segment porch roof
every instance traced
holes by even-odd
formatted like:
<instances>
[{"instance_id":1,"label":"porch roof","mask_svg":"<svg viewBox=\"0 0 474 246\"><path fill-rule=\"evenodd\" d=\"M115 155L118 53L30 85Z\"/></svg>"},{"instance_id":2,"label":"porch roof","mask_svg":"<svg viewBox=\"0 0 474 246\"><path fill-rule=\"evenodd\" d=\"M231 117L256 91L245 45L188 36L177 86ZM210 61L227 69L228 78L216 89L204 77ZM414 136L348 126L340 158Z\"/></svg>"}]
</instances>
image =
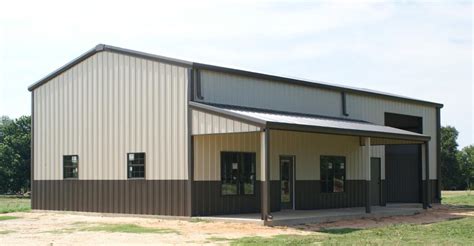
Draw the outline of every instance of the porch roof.
<instances>
[{"instance_id":1,"label":"porch roof","mask_svg":"<svg viewBox=\"0 0 474 246\"><path fill-rule=\"evenodd\" d=\"M265 128L283 130L310 132L329 134L346 135L365 137L372 137L372 145L399 144L422 143L430 140L430 136L420 134L395 128L358 120L346 119L306 114L268 110L254 109L224 105L214 105L195 102L190 102L189 105L194 109L227 118L243 122L257 126L261 129Z\"/></svg>"}]
</instances>

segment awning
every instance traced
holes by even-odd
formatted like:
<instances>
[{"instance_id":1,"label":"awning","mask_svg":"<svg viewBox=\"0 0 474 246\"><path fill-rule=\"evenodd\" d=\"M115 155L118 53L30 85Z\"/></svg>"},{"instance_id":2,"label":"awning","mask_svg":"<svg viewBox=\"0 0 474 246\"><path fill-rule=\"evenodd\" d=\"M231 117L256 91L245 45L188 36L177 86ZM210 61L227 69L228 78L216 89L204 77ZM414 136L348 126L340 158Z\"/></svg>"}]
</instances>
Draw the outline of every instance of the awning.
<instances>
[{"instance_id":1,"label":"awning","mask_svg":"<svg viewBox=\"0 0 474 246\"><path fill-rule=\"evenodd\" d=\"M308 132L366 137L372 137L371 141L372 145L401 144L422 143L430 140L430 136L420 134L395 128L358 120L344 119L314 115L275 111L250 109L246 108L204 104L195 102L190 102L191 109L208 114L249 125L256 126L252 129L263 129L267 128L271 129ZM206 133L213 133L213 127L208 127ZM206 125L207 123L200 122L196 124ZM214 133L223 133L224 131Z\"/></svg>"}]
</instances>

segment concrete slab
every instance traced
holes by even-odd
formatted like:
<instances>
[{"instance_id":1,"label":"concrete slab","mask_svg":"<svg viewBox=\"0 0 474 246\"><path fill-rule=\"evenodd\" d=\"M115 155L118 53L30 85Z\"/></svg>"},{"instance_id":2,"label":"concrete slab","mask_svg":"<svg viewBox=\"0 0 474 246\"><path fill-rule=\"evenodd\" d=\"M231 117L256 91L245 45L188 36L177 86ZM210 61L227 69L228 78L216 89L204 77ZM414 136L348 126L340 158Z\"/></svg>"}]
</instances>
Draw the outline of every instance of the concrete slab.
<instances>
[{"instance_id":1,"label":"concrete slab","mask_svg":"<svg viewBox=\"0 0 474 246\"><path fill-rule=\"evenodd\" d=\"M365 207L332 209L310 210L285 210L272 213L273 219L265 223L265 225L274 226L279 226L303 224L309 224L331 222L343 220L359 219L364 218L378 218L394 216L405 216L417 214L423 210L421 204L387 204L387 206L373 206L370 214L365 213ZM198 217L202 219L219 221L243 223L264 224L264 222L260 219L261 215L258 213L253 214L240 214L228 215L212 216Z\"/></svg>"}]
</instances>

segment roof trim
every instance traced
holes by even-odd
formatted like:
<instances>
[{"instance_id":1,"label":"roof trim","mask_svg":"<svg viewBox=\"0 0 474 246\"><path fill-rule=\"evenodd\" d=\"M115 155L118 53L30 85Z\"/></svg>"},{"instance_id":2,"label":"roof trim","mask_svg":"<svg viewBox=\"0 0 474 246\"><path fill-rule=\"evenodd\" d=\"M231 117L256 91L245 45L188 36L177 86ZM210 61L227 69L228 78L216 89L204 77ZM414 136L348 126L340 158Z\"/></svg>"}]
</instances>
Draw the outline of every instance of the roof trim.
<instances>
[{"instance_id":1,"label":"roof trim","mask_svg":"<svg viewBox=\"0 0 474 246\"><path fill-rule=\"evenodd\" d=\"M28 87L28 91L32 91L37 88L46 83L50 80L74 66L99 52L105 51L132 56L134 57L147 59L170 64L184 67L191 68L193 63L188 61L171 58L163 56L153 55L153 54L136 51L117 47L103 44L98 44L98 45L84 53L58 69L47 75L38 81Z\"/></svg>"},{"instance_id":2,"label":"roof trim","mask_svg":"<svg viewBox=\"0 0 474 246\"><path fill-rule=\"evenodd\" d=\"M259 126L263 128L279 130L284 130L308 132L339 135L344 135L366 137L384 138L389 139L406 140L423 142L430 141L431 137L422 134L412 135L392 133L375 131L359 130L348 129L317 126L313 126L266 121L253 117L229 111L218 107L191 101L189 103L190 107L198 110L202 110L206 112L211 113L241 121ZM372 124L373 123L357 122L358 123ZM343 120L347 122L351 120Z\"/></svg>"},{"instance_id":3,"label":"roof trim","mask_svg":"<svg viewBox=\"0 0 474 246\"><path fill-rule=\"evenodd\" d=\"M344 135L364 137L384 138L389 139L405 140L425 142L430 140L432 138L429 136L422 135L420 136L415 136L402 134L386 133L370 131L360 130L356 130L339 128L335 128L315 126L310 126L294 124L280 123L272 122L267 123L267 127L272 129L281 130L299 131L329 134L340 135Z\"/></svg>"},{"instance_id":4,"label":"roof trim","mask_svg":"<svg viewBox=\"0 0 474 246\"><path fill-rule=\"evenodd\" d=\"M200 63L193 63L193 68L225 73L260 79L274 81L311 87L315 88L331 90L339 92L347 92L355 94L372 96L376 96L382 98L388 99L405 101L413 103L417 103L425 105L434 106L438 108L442 108L443 104L411 98L396 95L380 92L368 91L361 89L353 88L342 86L334 85L322 82L305 80L286 77L250 71L231 68L212 65Z\"/></svg>"},{"instance_id":5,"label":"roof trim","mask_svg":"<svg viewBox=\"0 0 474 246\"><path fill-rule=\"evenodd\" d=\"M294 84L316 88L331 90L341 92L347 92L362 95L374 96L387 99L398 100L425 105L434 106L438 108L443 108L442 104L395 95L379 92L370 91L325 83L324 82L303 80L255 72L206 64L193 62L137 51L103 44L98 44L98 45L56 70L46 76L35 83L28 87L28 91L32 91L80 62L99 52L106 51L137 57L189 68L208 70L255 78Z\"/></svg>"}]
</instances>

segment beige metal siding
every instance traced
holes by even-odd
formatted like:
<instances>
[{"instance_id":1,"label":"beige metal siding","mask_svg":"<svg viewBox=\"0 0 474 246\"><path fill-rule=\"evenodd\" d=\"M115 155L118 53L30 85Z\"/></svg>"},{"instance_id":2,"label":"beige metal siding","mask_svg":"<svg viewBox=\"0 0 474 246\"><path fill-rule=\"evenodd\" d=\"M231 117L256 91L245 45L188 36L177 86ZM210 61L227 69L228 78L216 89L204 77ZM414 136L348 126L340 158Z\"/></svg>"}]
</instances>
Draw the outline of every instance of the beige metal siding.
<instances>
[{"instance_id":1,"label":"beige metal siding","mask_svg":"<svg viewBox=\"0 0 474 246\"><path fill-rule=\"evenodd\" d=\"M374 123L384 125L385 123L384 112L411 115L421 117L423 118L423 134L431 136L429 147L430 179L436 179L436 170L437 172L436 163L436 137L437 132L436 121L436 108L417 104L409 103L366 96L348 94L346 99L347 101L347 109L350 116L348 117L355 119L362 119ZM384 159L384 146L372 147L372 151L379 151ZM424 156L423 158L423 171L424 169Z\"/></svg>"},{"instance_id":2,"label":"beige metal siding","mask_svg":"<svg viewBox=\"0 0 474 246\"><path fill-rule=\"evenodd\" d=\"M194 136L194 180L198 181L207 180L216 181L221 180L220 152L224 151L251 152L256 153L256 174L257 180L260 180L260 158L260 132L253 132L251 133L236 133L224 134L202 135Z\"/></svg>"},{"instance_id":3,"label":"beige metal siding","mask_svg":"<svg viewBox=\"0 0 474 246\"><path fill-rule=\"evenodd\" d=\"M361 146L359 137L333 135L273 130L271 132L270 149L271 153L270 158L271 180L279 180L279 157L282 155L296 155L296 180L319 180L320 176L319 162L321 155L334 155L346 157L346 178L350 180L366 180L367 165L364 162L364 153L363 146ZM263 164L261 162L261 132L254 132L252 133L242 133L224 134L202 135L194 136L194 179L198 181L207 180L220 180L220 153L223 151L232 151L255 152L257 157L257 179L261 181L261 169ZM381 157L381 153L372 151L371 157ZM382 168L384 165L384 159L382 159Z\"/></svg>"},{"instance_id":4,"label":"beige metal siding","mask_svg":"<svg viewBox=\"0 0 474 246\"><path fill-rule=\"evenodd\" d=\"M228 133L247 132L251 132L260 131L260 127L252 125L239 121L200 111L191 109L192 113L192 134L195 135L209 134Z\"/></svg>"},{"instance_id":5,"label":"beige metal siding","mask_svg":"<svg viewBox=\"0 0 474 246\"><path fill-rule=\"evenodd\" d=\"M201 89L204 100L201 101L213 103L253 107L296 112L338 116L342 115L341 97L340 93L328 90L314 89L309 89L308 87L297 85L293 85L286 83L276 83L271 81L209 71L204 71L201 71Z\"/></svg>"},{"instance_id":6,"label":"beige metal siding","mask_svg":"<svg viewBox=\"0 0 474 246\"><path fill-rule=\"evenodd\" d=\"M131 152L146 152L146 179L187 179L187 87L188 73L186 68L108 52L101 52L94 55L56 77L33 91L35 100L34 107L35 112L34 133L35 148L34 157L35 169L34 180L47 180L62 179L62 155L79 154L79 179L97 180L102 179L111 180L126 179L126 153Z\"/></svg>"},{"instance_id":7,"label":"beige metal siding","mask_svg":"<svg viewBox=\"0 0 474 246\"><path fill-rule=\"evenodd\" d=\"M281 155L292 155L296 156L296 180L320 180L320 156L325 155L346 156L346 179L351 180L364 180L368 178L366 174L368 165L364 163L364 153L363 148L360 144L360 137L334 135L284 131L274 131L271 132L271 142L270 147L271 159L271 180L279 180L279 159ZM381 153L373 150L370 156L375 157L381 157ZM382 166L384 166L384 159L382 159Z\"/></svg>"},{"instance_id":8,"label":"beige metal siding","mask_svg":"<svg viewBox=\"0 0 474 246\"><path fill-rule=\"evenodd\" d=\"M201 75L202 93L204 97L203 102L217 103L268 109L306 113L338 117L342 117L342 98L339 92L279 82L275 82L225 73L202 70ZM412 102L400 101L372 96L357 95L352 93L346 93L347 111L350 115L346 118L363 120L378 124L384 125L384 113L387 112L412 115L423 117L423 134L431 136L430 149L430 179L436 179L436 107L423 105ZM376 153L384 160L384 146L372 147L372 153ZM381 170L384 171L384 165Z\"/></svg>"}]
</instances>

